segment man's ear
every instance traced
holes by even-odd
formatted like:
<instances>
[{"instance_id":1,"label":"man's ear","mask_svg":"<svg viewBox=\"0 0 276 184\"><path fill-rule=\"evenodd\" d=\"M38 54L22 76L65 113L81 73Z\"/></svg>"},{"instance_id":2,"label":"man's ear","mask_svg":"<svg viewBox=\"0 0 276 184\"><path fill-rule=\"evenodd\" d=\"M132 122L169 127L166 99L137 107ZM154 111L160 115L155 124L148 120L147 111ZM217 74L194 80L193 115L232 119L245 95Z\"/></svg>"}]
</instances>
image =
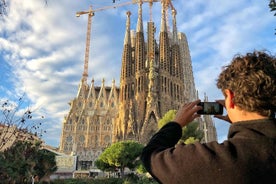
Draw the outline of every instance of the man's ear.
<instances>
[{"instance_id":1,"label":"man's ear","mask_svg":"<svg viewBox=\"0 0 276 184\"><path fill-rule=\"evenodd\" d=\"M233 101L234 101L234 94L231 90L227 89L226 88L224 92L226 96L225 103L225 105L230 108L234 108L235 105Z\"/></svg>"}]
</instances>

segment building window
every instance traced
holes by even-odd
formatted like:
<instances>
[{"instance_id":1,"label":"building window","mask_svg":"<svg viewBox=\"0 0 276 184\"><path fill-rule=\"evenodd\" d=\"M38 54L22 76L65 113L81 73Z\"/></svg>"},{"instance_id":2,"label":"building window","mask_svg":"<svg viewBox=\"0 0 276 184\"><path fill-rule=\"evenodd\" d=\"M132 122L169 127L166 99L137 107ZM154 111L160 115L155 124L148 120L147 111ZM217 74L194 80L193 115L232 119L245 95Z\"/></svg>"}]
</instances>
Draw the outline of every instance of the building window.
<instances>
[{"instance_id":1,"label":"building window","mask_svg":"<svg viewBox=\"0 0 276 184\"><path fill-rule=\"evenodd\" d=\"M106 144L109 143L110 143L110 136L106 135L104 138L104 140Z\"/></svg>"},{"instance_id":2,"label":"building window","mask_svg":"<svg viewBox=\"0 0 276 184\"><path fill-rule=\"evenodd\" d=\"M71 135L69 135L68 137L67 135L66 141L68 142L72 142L73 139Z\"/></svg>"},{"instance_id":3,"label":"building window","mask_svg":"<svg viewBox=\"0 0 276 184\"><path fill-rule=\"evenodd\" d=\"M79 141L83 143L85 141L85 137L82 135L79 136Z\"/></svg>"}]
</instances>

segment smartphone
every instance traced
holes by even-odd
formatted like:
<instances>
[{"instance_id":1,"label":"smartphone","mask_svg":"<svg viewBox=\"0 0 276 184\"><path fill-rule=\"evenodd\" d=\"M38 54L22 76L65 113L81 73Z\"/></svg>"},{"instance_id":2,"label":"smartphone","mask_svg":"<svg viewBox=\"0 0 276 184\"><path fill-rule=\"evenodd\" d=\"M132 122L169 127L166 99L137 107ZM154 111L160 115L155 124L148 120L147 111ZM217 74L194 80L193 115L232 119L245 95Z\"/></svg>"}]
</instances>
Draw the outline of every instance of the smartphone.
<instances>
[{"instance_id":1,"label":"smartphone","mask_svg":"<svg viewBox=\"0 0 276 184\"><path fill-rule=\"evenodd\" d=\"M202 110L200 110L196 113L198 114L209 115L222 115L223 113L223 106L220 104L216 102L201 102L197 105L202 106Z\"/></svg>"}]
</instances>

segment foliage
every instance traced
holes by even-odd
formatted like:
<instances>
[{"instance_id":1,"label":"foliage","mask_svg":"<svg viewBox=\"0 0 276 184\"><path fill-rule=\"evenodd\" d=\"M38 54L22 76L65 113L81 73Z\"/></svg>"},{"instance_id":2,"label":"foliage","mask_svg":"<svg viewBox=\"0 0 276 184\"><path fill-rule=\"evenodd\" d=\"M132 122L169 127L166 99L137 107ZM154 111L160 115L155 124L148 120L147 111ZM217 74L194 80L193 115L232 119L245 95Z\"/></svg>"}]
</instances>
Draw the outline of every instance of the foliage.
<instances>
[{"instance_id":1,"label":"foliage","mask_svg":"<svg viewBox=\"0 0 276 184\"><path fill-rule=\"evenodd\" d=\"M165 113L166 114L162 117L163 118L159 120L158 124L158 128L161 129L164 125L173 120L175 116L177 111L175 110L169 110L169 111Z\"/></svg>"},{"instance_id":2,"label":"foliage","mask_svg":"<svg viewBox=\"0 0 276 184\"><path fill-rule=\"evenodd\" d=\"M36 164L34 168L35 174L36 175L41 179L46 176L49 176L57 170L57 168L55 158L55 154L49 151L45 150L38 149L36 156Z\"/></svg>"},{"instance_id":3,"label":"foliage","mask_svg":"<svg viewBox=\"0 0 276 184\"><path fill-rule=\"evenodd\" d=\"M198 129L199 123L194 121L194 122L189 123L188 125L182 128L182 136L180 141L183 142L188 143L192 143L196 141L200 141L203 137L203 133L202 131ZM177 111L175 110L170 110L161 118L158 123L158 127L161 128L166 124L174 119L175 116Z\"/></svg>"},{"instance_id":4,"label":"foliage","mask_svg":"<svg viewBox=\"0 0 276 184\"><path fill-rule=\"evenodd\" d=\"M199 141L199 140L193 137L190 137L183 142L186 144L191 144L195 142Z\"/></svg>"},{"instance_id":5,"label":"foliage","mask_svg":"<svg viewBox=\"0 0 276 184\"><path fill-rule=\"evenodd\" d=\"M271 12L274 12L274 16L276 16L276 1L274 0L270 0L269 7ZM276 36L276 31L275 34ZM275 28L275 30L276 30L276 29Z\"/></svg>"},{"instance_id":6,"label":"foliage","mask_svg":"<svg viewBox=\"0 0 276 184\"><path fill-rule=\"evenodd\" d=\"M116 169L116 167L111 165L110 165L102 160L103 159L99 159L95 161L95 166L99 169L103 171L115 171Z\"/></svg>"},{"instance_id":7,"label":"foliage","mask_svg":"<svg viewBox=\"0 0 276 184\"><path fill-rule=\"evenodd\" d=\"M37 149L35 145L34 147L30 142L18 142L5 151L3 153L2 157L4 162L1 165L1 180L4 181L13 181L20 182L24 183L26 180L30 179L33 173L33 169L35 165L34 156L35 150Z\"/></svg>"},{"instance_id":8,"label":"foliage","mask_svg":"<svg viewBox=\"0 0 276 184\"><path fill-rule=\"evenodd\" d=\"M102 170L109 170L113 168L115 169L118 168L122 177L124 177L124 170L126 167L130 169L134 169L138 164L138 159L137 159L141 153L143 148L143 145L137 142L133 141L122 141L113 144L109 147L104 150L104 151L96 162L96 166Z\"/></svg>"},{"instance_id":9,"label":"foliage","mask_svg":"<svg viewBox=\"0 0 276 184\"><path fill-rule=\"evenodd\" d=\"M132 176L127 176L124 178L106 178L94 179L90 178L82 179L81 178L75 179L57 179L51 182L51 184L129 184L127 183L134 184L157 184L157 183L154 179L146 177L141 177L130 175Z\"/></svg>"},{"instance_id":10,"label":"foliage","mask_svg":"<svg viewBox=\"0 0 276 184\"><path fill-rule=\"evenodd\" d=\"M85 178L75 178L73 179L56 179L51 182L51 184L122 184L123 182L124 181L120 178L103 178L99 179Z\"/></svg>"},{"instance_id":11,"label":"foliage","mask_svg":"<svg viewBox=\"0 0 276 184\"><path fill-rule=\"evenodd\" d=\"M139 163L136 169L136 172L139 174L147 173L147 171L142 163L143 162Z\"/></svg>"},{"instance_id":12,"label":"foliage","mask_svg":"<svg viewBox=\"0 0 276 184\"><path fill-rule=\"evenodd\" d=\"M137 184L157 184L159 183L152 178L145 177L141 177L136 183Z\"/></svg>"},{"instance_id":13,"label":"foliage","mask_svg":"<svg viewBox=\"0 0 276 184\"><path fill-rule=\"evenodd\" d=\"M199 122L192 121L194 122L189 123L187 126L183 127L182 131L182 135L181 140L185 142L186 143L192 143L196 141L200 141L203 137L203 131L202 131L198 129L199 125ZM192 141L193 140L195 141Z\"/></svg>"},{"instance_id":14,"label":"foliage","mask_svg":"<svg viewBox=\"0 0 276 184\"><path fill-rule=\"evenodd\" d=\"M40 150L40 142L33 143L24 141L18 141L9 148L3 152L0 152L0 158L1 162L0 169L0 180L7 183L10 182L19 183L23 183L30 182L32 177L37 176L41 178L46 175L49 175L58 169L56 168L55 155L50 152L45 152L44 150Z\"/></svg>"},{"instance_id":15,"label":"foliage","mask_svg":"<svg viewBox=\"0 0 276 184\"><path fill-rule=\"evenodd\" d=\"M270 0L269 7L271 12L275 11L276 11L276 2L275 0ZM274 16L276 16L276 12L274 14Z\"/></svg>"}]
</instances>

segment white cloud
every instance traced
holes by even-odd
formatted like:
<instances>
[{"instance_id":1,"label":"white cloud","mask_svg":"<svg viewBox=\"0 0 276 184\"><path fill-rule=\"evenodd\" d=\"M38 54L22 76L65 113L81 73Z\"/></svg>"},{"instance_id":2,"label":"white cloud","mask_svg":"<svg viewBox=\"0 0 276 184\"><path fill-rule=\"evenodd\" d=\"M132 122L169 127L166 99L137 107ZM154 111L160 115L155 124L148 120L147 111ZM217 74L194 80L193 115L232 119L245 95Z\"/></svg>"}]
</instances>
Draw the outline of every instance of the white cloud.
<instances>
[{"instance_id":1,"label":"white cloud","mask_svg":"<svg viewBox=\"0 0 276 184\"><path fill-rule=\"evenodd\" d=\"M47 143L58 146L63 117L69 110L68 102L76 96L78 85L82 75L84 58L87 21L87 16L75 17L75 12L89 9L90 2L68 1L64 0L56 1L49 1L47 6L44 1L26 0L28 1L10 1L9 15L0 25L0 52L2 57L11 69L4 75L9 77L5 83L1 81L0 89L1 99L4 94L8 98L25 93L32 106L38 114L46 116L43 122L47 132L44 136ZM186 33L190 48L193 65L196 86L200 93L200 98L206 92L210 100L221 97L220 91L216 88L215 80L222 66L229 62L234 54L260 48L266 48L275 53L276 49L274 32L275 18L269 11L267 3L260 1L249 2L245 0L221 1L211 0L207 2L199 0L192 1L173 1L174 5L178 12L177 17L178 31ZM92 21L91 48L89 66L89 81L94 78L96 84L101 84L102 78L106 80L105 85L111 85L112 78L116 80L116 85L119 85L121 58L125 28L126 17L125 11L132 10L131 29L136 29L137 13L137 5L130 5L113 9L109 9L97 12ZM152 11L155 24L157 28L156 36L157 40L160 22L160 3L154 3ZM220 124L218 128L220 140L227 134L227 126ZM143 18L145 23L149 18L147 2L143 6ZM108 5L100 0L96 0L96 8ZM0 72L8 70L0 63ZM127 1L121 0L121 4ZM144 30L146 34L146 24Z\"/></svg>"}]
</instances>

